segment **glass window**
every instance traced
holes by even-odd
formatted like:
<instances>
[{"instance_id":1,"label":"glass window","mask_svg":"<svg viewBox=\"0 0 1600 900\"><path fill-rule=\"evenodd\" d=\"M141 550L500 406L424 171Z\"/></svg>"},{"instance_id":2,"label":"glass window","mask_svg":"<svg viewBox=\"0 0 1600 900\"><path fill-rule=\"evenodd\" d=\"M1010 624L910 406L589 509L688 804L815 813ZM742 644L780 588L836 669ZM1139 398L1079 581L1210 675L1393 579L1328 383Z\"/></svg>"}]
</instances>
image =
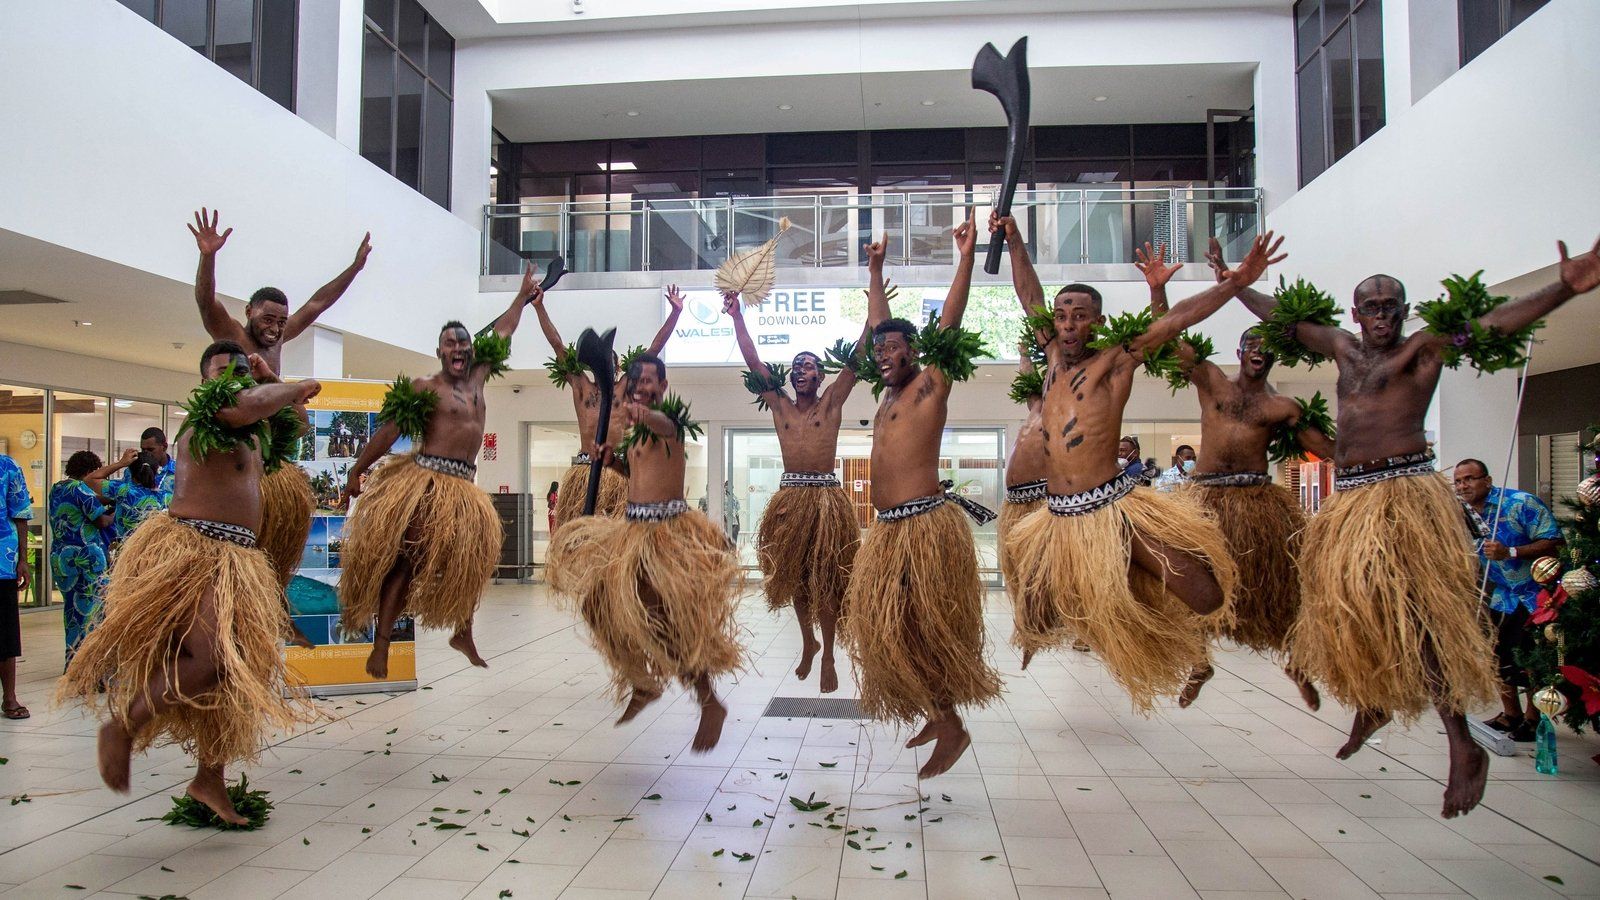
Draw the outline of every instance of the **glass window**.
<instances>
[{"instance_id":1,"label":"glass window","mask_svg":"<svg viewBox=\"0 0 1600 900\"><path fill-rule=\"evenodd\" d=\"M965 137L963 131L956 129L907 129L900 130L871 132L870 138L870 159L875 162L950 162L963 160L965 150Z\"/></svg>"},{"instance_id":2,"label":"glass window","mask_svg":"<svg viewBox=\"0 0 1600 900\"><path fill-rule=\"evenodd\" d=\"M1353 54L1350 27L1346 25L1333 35L1324 48L1328 81L1329 123L1334 161L1340 159L1356 145L1355 131Z\"/></svg>"},{"instance_id":3,"label":"glass window","mask_svg":"<svg viewBox=\"0 0 1600 900\"><path fill-rule=\"evenodd\" d=\"M426 64L424 52L427 17L420 4L412 0L399 0L396 44L401 53L420 69Z\"/></svg>"},{"instance_id":4,"label":"glass window","mask_svg":"<svg viewBox=\"0 0 1600 900\"><path fill-rule=\"evenodd\" d=\"M208 0L163 0L161 11L161 27L168 33L202 54L207 53L209 30L208 11Z\"/></svg>"},{"instance_id":5,"label":"glass window","mask_svg":"<svg viewBox=\"0 0 1600 900\"><path fill-rule=\"evenodd\" d=\"M1190 124L1136 125L1132 127L1133 155L1137 157L1187 156L1206 157L1206 130L1204 124Z\"/></svg>"},{"instance_id":6,"label":"glass window","mask_svg":"<svg viewBox=\"0 0 1600 900\"><path fill-rule=\"evenodd\" d=\"M362 128L361 155L442 206L448 206L449 193L452 99L449 90L453 60L453 38L426 14L416 0L391 0L366 3L368 21L364 39ZM398 24L391 30L384 26L392 12ZM437 78L424 75L430 65ZM520 152L513 157L520 160L528 155Z\"/></svg>"},{"instance_id":7,"label":"glass window","mask_svg":"<svg viewBox=\"0 0 1600 900\"><path fill-rule=\"evenodd\" d=\"M453 39L446 30L435 21L430 20L428 30L427 74L442 90L448 93L453 90Z\"/></svg>"},{"instance_id":8,"label":"glass window","mask_svg":"<svg viewBox=\"0 0 1600 900\"><path fill-rule=\"evenodd\" d=\"M699 168L701 157L700 139L696 137L674 137L615 140L610 142L610 157L613 171L625 172L631 169L645 171L693 170Z\"/></svg>"},{"instance_id":9,"label":"glass window","mask_svg":"<svg viewBox=\"0 0 1600 900\"><path fill-rule=\"evenodd\" d=\"M1316 57L1297 74L1297 107L1299 139L1300 184L1305 185L1321 173L1327 167L1322 68L1322 60Z\"/></svg>"},{"instance_id":10,"label":"glass window","mask_svg":"<svg viewBox=\"0 0 1600 900\"><path fill-rule=\"evenodd\" d=\"M1297 90L1301 185L1307 183L1382 127L1385 119L1382 72L1381 0L1299 0L1295 6L1299 55L1304 60L1297 72ZM1311 12L1314 7L1321 17L1323 40L1309 49ZM1360 82L1363 71L1370 76L1365 86Z\"/></svg>"},{"instance_id":11,"label":"glass window","mask_svg":"<svg viewBox=\"0 0 1600 900\"><path fill-rule=\"evenodd\" d=\"M255 33L255 0L215 0L215 14L213 24L214 60L219 66L247 83L251 83L253 76L252 52Z\"/></svg>"},{"instance_id":12,"label":"glass window","mask_svg":"<svg viewBox=\"0 0 1600 900\"><path fill-rule=\"evenodd\" d=\"M431 86L427 89L424 110L424 128L422 180L422 193L437 204L448 207L449 189L451 133L451 101L435 87Z\"/></svg>"},{"instance_id":13,"label":"glass window","mask_svg":"<svg viewBox=\"0 0 1600 900\"><path fill-rule=\"evenodd\" d=\"M1360 8L1354 18L1357 92L1356 107L1358 142L1371 137L1385 123L1384 74L1382 43L1383 38L1381 8L1378 4L1368 3Z\"/></svg>"},{"instance_id":14,"label":"glass window","mask_svg":"<svg viewBox=\"0 0 1600 900\"><path fill-rule=\"evenodd\" d=\"M1461 54L1461 64L1465 65L1515 27L1545 5L1549 0L1459 0Z\"/></svg>"},{"instance_id":15,"label":"glass window","mask_svg":"<svg viewBox=\"0 0 1600 900\"><path fill-rule=\"evenodd\" d=\"M1035 156L1040 159L1129 156L1132 152L1130 127L1123 125L1041 127L1034 129ZM1003 158L1004 137L1002 131L1001 144Z\"/></svg>"},{"instance_id":16,"label":"glass window","mask_svg":"<svg viewBox=\"0 0 1600 900\"><path fill-rule=\"evenodd\" d=\"M113 443L109 461L119 458L122 452L128 449L140 449L140 437L147 428L163 428L161 404L115 398L112 402L113 414Z\"/></svg>"},{"instance_id":17,"label":"glass window","mask_svg":"<svg viewBox=\"0 0 1600 900\"><path fill-rule=\"evenodd\" d=\"M257 68L258 90L287 109L294 110L297 13L297 0L262 0L260 21L258 63Z\"/></svg>"},{"instance_id":18,"label":"glass window","mask_svg":"<svg viewBox=\"0 0 1600 900\"><path fill-rule=\"evenodd\" d=\"M404 183L414 188L419 187L422 133L422 92L424 88L424 77L416 70L403 63L397 66L395 149L395 160L393 174Z\"/></svg>"},{"instance_id":19,"label":"glass window","mask_svg":"<svg viewBox=\"0 0 1600 900\"><path fill-rule=\"evenodd\" d=\"M1320 0L1300 0L1295 9L1297 57L1297 62L1302 64L1309 60L1322 40Z\"/></svg>"},{"instance_id":20,"label":"glass window","mask_svg":"<svg viewBox=\"0 0 1600 900\"><path fill-rule=\"evenodd\" d=\"M395 52L377 34L369 30L364 39L362 119L360 141L362 156L385 171L393 171L393 110Z\"/></svg>"},{"instance_id":21,"label":"glass window","mask_svg":"<svg viewBox=\"0 0 1600 900\"><path fill-rule=\"evenodd\" d=\"M157 21L157 0L119 0L123 5L153 24Z\"/></svg>"},{"instance_id":22,"label":"glass window","mask_svg":"<svg viewBox=\"0 0 1600 900\"><path fill-rule=\"evenodd\" d=\"M767 158L769 165L781 165L835 163L855 163L858 156L858 132L802 132L795 133L772 134L767 136Z\"/></svg>"},{"instance_id":23,"label":"glass window","mask_svg":"<svg viewBox=\"0 0 1600 900\"><path fill-rule=\"evenodd\" d=\"M703 165L707 167L721 167L734 168L761 167L764 163L764 142L761 135L720 135L702 137Z\"/></svg>"}]
</instances>

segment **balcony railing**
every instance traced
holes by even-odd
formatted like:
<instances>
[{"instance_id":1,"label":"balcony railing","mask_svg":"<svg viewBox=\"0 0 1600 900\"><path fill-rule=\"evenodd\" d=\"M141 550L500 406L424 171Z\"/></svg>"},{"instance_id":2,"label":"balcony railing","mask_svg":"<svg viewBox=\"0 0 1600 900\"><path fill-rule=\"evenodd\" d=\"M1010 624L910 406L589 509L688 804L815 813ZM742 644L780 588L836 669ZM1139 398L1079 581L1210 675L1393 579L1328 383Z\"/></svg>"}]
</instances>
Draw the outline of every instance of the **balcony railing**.
<instances>
[{"instance_id":1,"label":"balcony railing","mask_svg":"<svg viewBox=\"0 0 1600 900\"><path fill-rule=\"evenodd\" d=\"M773 237L783 217L792 223L777 245L778 267L843 267L864 265L862 246L886 232L890 235L890 260L901 265L947 265L955 262L949 231L973 206L982 229L995 197L988 191L963 192L789 195L737 198L612 200L488 205L485 209L482 274L516 275L528 260L540 265L559 254L573 272L625 272L715 269L735 249L750 248ZM1221 239L1227 258L1239 258L1257 233L1262 217L1260 188L1125 188L1017 191L1012 210L1037 265L1113 264L1133 262L1135 246L1167 244L1171 261L1201 262L1210 237Z\"/></svg>"}]
</instances>

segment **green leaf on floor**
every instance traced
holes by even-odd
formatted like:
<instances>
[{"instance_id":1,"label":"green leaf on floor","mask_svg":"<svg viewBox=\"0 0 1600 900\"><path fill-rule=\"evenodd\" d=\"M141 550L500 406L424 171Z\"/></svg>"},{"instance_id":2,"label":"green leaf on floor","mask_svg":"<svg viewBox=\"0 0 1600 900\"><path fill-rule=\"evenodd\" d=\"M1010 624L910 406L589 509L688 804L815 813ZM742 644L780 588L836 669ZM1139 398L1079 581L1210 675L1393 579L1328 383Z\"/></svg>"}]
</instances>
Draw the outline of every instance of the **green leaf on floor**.
<instances>
[{"instance_id":1,"label":"green leaf on floor","mask_svg":"<svg viewBox=\"0 0 1600 900\"><path fill-rule=\"evenodd\" d=\"M360 830L362 834L370 834L372 830L370 827L364 827Z\"/></svg>"},{"instance_id":2,"label":"green leaf on floor","mask_svg":"<svg viewBox=\"0 0 1600 900\"><path fill-rule=\"evenodd\" d=\"M615 823L624 823L629 822L634 820L634 817L630 816L626 816L618 818L611 820Z\"/></svg>"},{"instance_id":3,"label":"green leaf on floor","mask_svg":"<svg viewBox=\"0 0 1600 900\"><path fill-rule=\"evenodd\" d=\"M288 774L303 774L302 770L298 769L292 769L288 771Z\"/></svg>"},{"instance_id":4,"label":"green leaf on floor","mask_svg":"<svg viewBox=\"0 0 1600 900\"><path fill-rule=\"evenodd\" d=\"M995 859L998 857L992 854L991 855L987 855L980 858L980 861L990 861Z\"/></svg>"},{"instance_id":5,"label":"green leaf on floor","mask_svg":"<svg viewBox=\"0 0 1600 900\"><path fill-rule=\"evenodd\" d=\"M662 795L658 793L653 793L655 794L648 795L642 798L644 800L654 801L658 801L662 799Z\"/></svg>"},{"instance_id":6,"label":"green leaf on floor","mask_svg":"<svg viewBox=\"0 0 1600 900\"><path fill-rule=\"evenodd\" d=\"M705 821L708 823L712 822L713 820L712 816L708 813L705 813L704 816Z\"/></svg>"},{"instance_id":7,"label":"green leaf on floor","mask_svg":"<svg viewBox=\"0 0 1600 900\"><path fill-rule=\"evenodd\" d=\"M1560 877L1553 875L1547 875L1542 877L1544 879L1558 885L1564 885L1564 881Z\"/></svg>"},{"instance_id":8,"label":"green leaf on floor","mask_svg":"<svg viewBox=\"0 0 1600 900\"><path fill-rule=\"evenodd\" d=\"M309 846L310 842L308 838L303 837L302 842L303 846Z\"/></svg>"},{"instance_id":9,"label":"green leaf on floor","mask_svg":"<svg viewBox=\"0 0 1600 900\"><path fill-rule=\"evenodd\" d=\"M861 845L857 841L853 840L847 840L847 844L850 848L858 851L861 849Z\"/></svg>"},{"instance_id":10,"label":"green leaf on floor","mask_svg":"<svg viewBox=\"0 0 1600 900\"><path fill-rule=\"evenodd\" d=\"M448 822L444 822L434 826L435 830L458 830L465 827L462 825Z\"/></svg>"},{"instance_id":11,"label":"green leaf on floor","mask_svg":"<svg viewBox=\"0 0 1600 900\"><path fill-rule=\"evenodd\" d=\"M488 852L489 848L481 844L475 844L476 849L481 851Z\"/></svg>"},{"instance_id":12,"label":"green leaf on floor","mask_svg":"<svg viewBox=\"0 0 1600 900\"><path fill-rule=\"evenodd\" d=\"M906 878L908 874L907 870L902 870L893 877L898 880Z\"/></svg>"},{"instance_id":13,"label":"green leaf on floor","mask_svg":"<svg viewBox=\"0 0 1600 900\"><path fill-rule=\"evenodd\" d=\"M719 848L711 854L713 858L721 857L725 853L725 848Z\"/></svg>"},{"instance_id":14,"label":"green leaf on floor","mask_svg":"<svg viewBox=\"0 0 1600 900\"><path fill-rule=\"evenodd\" d=\"M788 798L790 803L798 810L804 812L812 812L819 811L826 808L830 805L828 801L816 801L814 791L803 801L791 795Z\"/></svg>"},{"instance_id":15,"label":"green leaf on floor","mask_svg":"<svg viewBox=\"0 0 1600 900\"><path fill-rule=\"evenodd\" d=\"M25 793L12 797L10 801L10 806L15 806L21 803L31 803L32 799Z\"/></svg>"},{"instance_id":16,"label":"green leaf on floor","mask_svg":"<svg viewBox=\"0 0 1600 900\"><path fill-rule=\"evenodd\" d=\"M171 868L163 865L159 867L161 871L171 873L175 871Z\"/></svg>"},{"instance_id":17,"label":"green leaf on floor","mask_svg":"<svg viewBox=\"0 0 1600 900\"><path fill-rule=\"evenodd\" d=\"M531 836L530 831L524 830L520 831L514 828L510 831L515 835L520 836L526 838Z\"/></svg>"},{"instance_id":18,"label":"green leaf on floor","mask_svg":"<svg viewBox=\"0 0 1600 900\"><path fill-rule=\"evenodd\" d=\"M499 898L511 898L513 895L512 891L508 889L502 889L497 896Z\"/></svg>"},{"instance_id":19,"label":"green leaf on floor","mask_svg":"<svg viewBox=\"0 0 1600 900\"><path fill-rule=\"evenodd\" d=\"M874 871L884 871L884 867L880 866L871 866L870 868Z\"/></svg>"},{"instance_id":20,"label":"green leaf on floor","mask_svg":"<svg viewBox=\"0 0 1600 900\"><path fill-rule=\"evenodd\" d=\"M170 825L183 825L196 828L210 827L225 830L254 830L267 823L273 804L266 799L268 792L263 790L249 790L247 776L241 776L240 780L226 788L228 798L236 810L247 821L239 826L224 822L204 804L186 794L173 798L173 807L160 819Z\"/></svg>"},{"instance_id":21,"label":"green leaf on floor","mask_svg":"<svg viewBox=\"0 0 1600 900\"><path fill-rule=\"evenodd\" d=\"M398 727L390 729L386 733L386 735L393 735L397 733Z\"/></svg>"},{"instance_id":22,"label":"green leaf on floor","mask_svg":"<svg viewBox=\"0 0 1600 900\"><path fill-rule=\"evenodd\" d=\"M837 761L832 763L819 763L819 766L823 768L834 768L838 765Z\"/></svg>"},{"instance_id":23,"label":"green leaf on floor","mask_svg":"<svg viewBox=\"0 0 1600 900\"><path fill-rule=\"evenodd\" d=\"M757 828L761 827L764 823L763 819L757 818L753 822L751 827Z\"/></svg>"},{"instance_id":24,"label":"green leaf on floor","mask_svg":"<svg viewBox=\"0 0 1600 900\"><path fill-rule=\"evenodd\" d=\"M734 856L738 861L747 862L755 858L754 854L743 852L734 853Z\"/></svg>"},{"instance_id":25,"label":"green leaf on floor","mask_svg":"<svg viewBox=\"0 0 1600 900\"><path fill-rule=\"evenodd\" d=\"M431 783L436 783L449 782L450 778L447 776L429 772L432 780Z\"/></svg>"},{"instance_id":26,"label":"green leaf on floor","mask_svg":"<svg viewBox=\"0 0 1600 900\"><path fill-rule=\"evenodd\" d=\"M569 814L562 814L561 818L564 821L571 822L572 820Z\"/></svg>"}]
</instances>

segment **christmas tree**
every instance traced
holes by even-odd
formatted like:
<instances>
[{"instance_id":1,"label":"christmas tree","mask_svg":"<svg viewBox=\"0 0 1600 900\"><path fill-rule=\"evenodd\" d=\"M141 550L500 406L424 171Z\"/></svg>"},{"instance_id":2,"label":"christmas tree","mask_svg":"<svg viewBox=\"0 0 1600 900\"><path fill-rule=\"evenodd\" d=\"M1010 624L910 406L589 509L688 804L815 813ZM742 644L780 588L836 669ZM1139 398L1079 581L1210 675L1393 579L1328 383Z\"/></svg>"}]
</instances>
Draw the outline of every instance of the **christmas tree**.
<instances>
[{"instance_id":1,"label":"christmas tree","mask_svg":"<svg viewBox=\"0 0 1600 900\"><path fill-rule=\"evenodd\" d=\"M1566 698L1566 709L1557 718L1579 733L1585 725L1600 729L1600 578L1595 577L1600 571L1600 473L1583 481L1576 497L1561 500L1570 515L1559 519L1567 544L1560 552L1561 574L1548 573L1534 619L1534 638L1517 655L1519 662L1530 671L1533 691L1552 686ZM1600 440L1592 440L1583 446L1590 455L1600 449ZM1536 578L1541 574L1536 562Z\"/></svg>"}]
</instances>

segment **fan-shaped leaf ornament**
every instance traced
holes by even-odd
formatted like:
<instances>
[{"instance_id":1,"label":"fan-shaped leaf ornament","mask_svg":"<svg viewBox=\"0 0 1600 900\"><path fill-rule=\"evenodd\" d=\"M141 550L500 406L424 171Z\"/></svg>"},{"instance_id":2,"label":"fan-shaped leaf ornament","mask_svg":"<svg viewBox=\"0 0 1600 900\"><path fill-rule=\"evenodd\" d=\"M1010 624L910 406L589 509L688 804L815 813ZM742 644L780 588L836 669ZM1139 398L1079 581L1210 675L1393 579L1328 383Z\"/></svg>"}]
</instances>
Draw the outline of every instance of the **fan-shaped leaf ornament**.
<instances>
[{"instance_id":1,"label":"fan-shaped leaf ornament","mask_svg":"<svg viewBox=\"0 0 1600 900\"><path fill-rule=\"evenodd\" d=\"M717 289L724 293L735 293L740 295L746 307L758 307L768 295L775 282L775 253L777 241L790 226L790 220L785 217L780 219L778 233L762 245L732 256L719 267L714 276L714 283Z\"/></svg>"}]
</instances>

